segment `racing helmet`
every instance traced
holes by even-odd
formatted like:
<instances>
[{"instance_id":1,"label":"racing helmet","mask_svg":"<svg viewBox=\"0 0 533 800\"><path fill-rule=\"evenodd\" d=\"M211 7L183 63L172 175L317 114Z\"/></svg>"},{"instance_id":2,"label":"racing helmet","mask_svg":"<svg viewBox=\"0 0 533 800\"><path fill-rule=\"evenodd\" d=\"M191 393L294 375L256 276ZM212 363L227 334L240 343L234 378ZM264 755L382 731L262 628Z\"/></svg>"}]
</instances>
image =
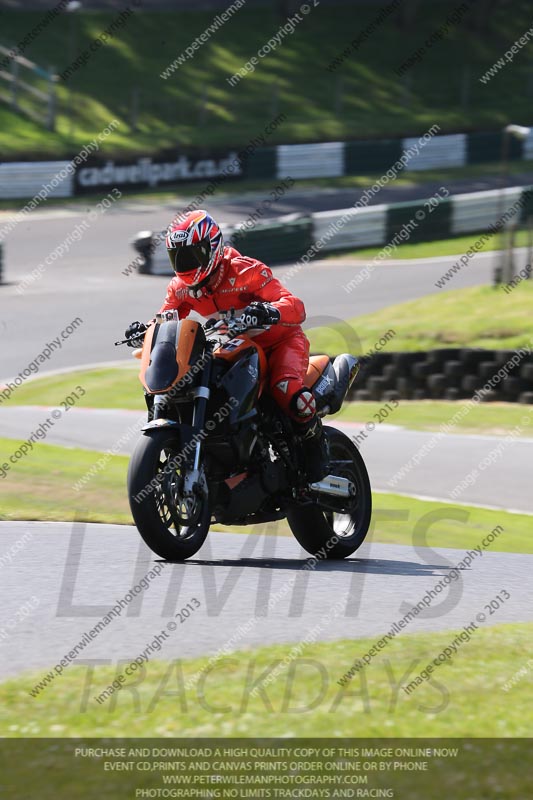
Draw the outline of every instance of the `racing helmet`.
<instances>
[{"instance_id":1,"label":"racing helmet","mask_svg":"<svg viewBox=\"0 0 533 800\"><path fill-rule=\"evenodd\" d=\"M172 222L167 229L166 240L167 251L173 269L186 285L194 289L205 285L219 267L223 257L223 238L221 229L212 217L204 210L199 210L188 213L182 220Z\"/></svg>"}]
</instances>

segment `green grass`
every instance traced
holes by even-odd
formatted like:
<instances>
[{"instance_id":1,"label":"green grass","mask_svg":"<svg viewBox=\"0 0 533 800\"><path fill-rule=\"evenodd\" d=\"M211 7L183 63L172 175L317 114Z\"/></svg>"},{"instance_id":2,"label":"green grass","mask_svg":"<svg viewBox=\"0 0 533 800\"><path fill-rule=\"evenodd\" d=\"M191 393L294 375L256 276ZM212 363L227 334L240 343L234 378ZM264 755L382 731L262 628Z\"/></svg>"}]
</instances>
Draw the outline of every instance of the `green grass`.
<instances>
[{"instance_id":1,"label":"green grass","mask_svg":"<svg viewBox=\"0 0 533 800\"><path fill-rule=\"evenodd\" d=\"M399 401L399 405L391 411L386 419L378 413L384 406L384 402L351 402L344 405L340 413L333 418L332 423L347 421L380 424L379 419L388 424L398 425L414 430L437 431L443 423L448 423L462 405L462 401L453 402L445 401L424 400L420 401ZM533 406L526 406L516 403L494 402L474 405L467 415L459 420L453 432L460 434L482 434L507 435L518 426L522 429L521 436L531 436L533 432L533 422L524 425L523 418L533 410Z\"/></svg>"},{"instance_id":2,"label":"green grass","mask_svg":"<svg viewBox=\"0 0 533 800\"><path fill-rule=\"evenodd\" d=\"M503 530L490 545L490 552L504 552L533 553L532 516L453 503L446 503L430 500L423 500L404 495L374 492L372 521L366 541L379 543L465 550L477 547L486 535L501 525ZM251 527L215 526L221 530L232 532L293 536L286 521Z\"/></svg>"},{"instance_id":3,"label":"green grass","mask_svg":"<svg viewBox=\"0 0 533 800\"><path fill-rule=\"evenodd\" d=\"M311 343L311 351L330 353L349 351L358 354L364 354L372 350L387 331L395 331L381 347L386 352L419 351L445 347L470 347L505 350L533 345L533 319L531 312L533 297L533 281L523 281L508 295L502 289L485 286L447 291L393 306L352 319L329 328L319 328L306 331ZM26 405L30 404L57 405L75 379L87 390L82 404L89 407L125 408L144 410L142 389L137 377L138 364L134 363L119 370L115 367L80 371L39 378L25 383L14 392L6 404ZM475 418L480 420L488 417L492 412L479 409ZM411 408L430 408L425 405ZM469 416L466 425L474 418Z\"/></svg>"},{"instance_id":4,"label":"green grass","mask_svg":"<svg viewBox=\"0 0 533 800\"><path fill-rule=\"evenodd\" d=\"M478 239L480 234L474 233L468 235L433 241L401 244L383 260L430 258L430 257L463 255ZM382 249L377 247L346 251L328 256L334 259L352 257L363 260L370 261L377 257ZM502 249L501 237L496 235L483 242L479 250L486 252ZM528 239L529 235L526 230L519 230L514 241L514 247L526 247L529 243Z\"/></svg>"},{"instance_id":5,"label":"green grass","mask_svg":"<svg viewBox=\"0 0 533 800\"><path fill-rule=\"evenodd\" d=\"M0 520L27 520L70 521L74 519L105 523L133 524L127 498L126 475L128 460L126 456L105 456L105 463L98 463L103 454L97 452L38 443L28 455L12 464L9 459L22 442L11 439L0 439L0 469L6 462L10 467L5 477L0 478ZM490 545L493 551L533 553L533 539L531 535L531 516L421 500L398 495L374 494L374 515L368 539L383 543L412 544L415 536L417 543L433 547L468 549L477 545L488 532L501 525L505 531ZM279 535L291 535L287 522L283 521L254 527L214 526L214 530L229 530L233 532ZM90 479L77 491L74 487L94 466Z\"/></svg>"},{"instance_id":6,"label":"green grass","mask_svg":"<svg viewBox=\"0 0 533 800\"><path fill-rule=\"evenodd\" d=\"M515 349L522 346L533 346L533 318L531 311L533 296L533 281L524 281L508 295L502 289L485 286L439 292L430 296L396 305L349 320L331 328L306 331L311 343L311 351L330 353L347 351L365 353L373 349L382 337L391 329L396 332L381 349L386 352L421 351L445 347L456 348L467 347L501 349Z\"/></svg>"},{"instance_id":7,"label":"green grass","mask_svg":"<svg viewBox=\"0 0 533 800\"><path fill-rule=\"evenodd\" d=\"M83 402L84 407L126 409L144 411L144 402L135 364L119 369L115 367L83 370L39 378L22 385L3 405L32 405L57 406L74 382L81 385L87 390ZM514 403L499 402L474 406L469 414L458 421L457 433L482 433L505 435L518 426L524 427L523 436L531 436L531 426L521 426L521 420L530 408ZM391 411L385 422L406 427L415 430L438 430L440 425L449 421L463 402L425 400L421 401L402 401L399 406ZM380 402L349 402L344 405L342 411L330 420L334 425L336 421L361 422L378 422L375 416L384 404Z\"/></svg>"},{"instance_id":8,"label":"green grass","mask_svg":"<svg viewBox=\"0 0 533 800\"><path fill-rule=\"evenodd\" d=\"M102 469L97 469L88 482L78 491L72 487L92 469L105 454L78 448L67 448L41 443L35 444L31 453L12 464L8 459L23 442L14 439L0 438L0 470L6 462L10 467L6 476L0 479L0 520L66 520L81 519L92 522L102 522L122 524L132 524L126 490L126 474L128 458L124 456L108 456Z\"/></svg>"},{"instance_id":9,"label":"green grass","mask_svg":"<svg viewBox=\"0 0 533 800\"><path fill-rule=\"evenodd\" d=\"M518 514L457 504L423 500L401 495L375 493L373 497L373 518L368 538L372 541L392 544L426 546L434 548L471 549L479 545L486 535L501 525L504 530L490 545L490 552L514 552L533 553L532 520L530 515Z\"/></svg>"},{"instance_id":10,"label":"green grass","mask_svg":"<svg viewBox=\"0 0 533 800\"><path fill-rule=\"evenodd\" d=\"M453 0L431 5L417 23L400 25L400 15L392 15L335 73L328 72L327 66L376 15L374 7L358 7L356 25L351 6L315 7L290 36L234 88L226 82L278 30L282 21L274 12L275 3L261 9L243 8L166 81L158 76L212 21L215 12L138 13L65 84L58 84L59 117L56 133L48 132L3 106L0 110L0 149L3 154L41 157L73 155L115 117L122 125L101 150L106 154L151 152L180 145L240 145L257 135L277 113L286 112L289 118L268 142L348 139L410 135L424 132L438 120L443 132L470 129L501 129L508 121L533 122L531 95L527 88L528 62L519 57L485 86L477 79L530 24L529 3L517 0L510 15L503 4L484 17L475 11L474 18L452 28L444 40L430 49L422 63L413 67L407 78L398 78L395 70L443 22L456 4ZM42 66L53 65L59 73L115 19L114 12L81 13L60 15L26 50L25 55ZM10 45L19 41L42 20L42 13L3 11L1 39ZM131 128L132 91L138 91L139 107L137 130ZM469 100L461 103L467 65Z\"/></svg>"},{"instance_id":11,"label":"green grass","mask_svg":"<svg viewBox=\"0 0 533 800\"><path fill-rule=\"evenodd\" d=\"M98 408L133 409L141 411L146 410L142 386L138 378L140 362L132 359L130 365L126 362L124 367L117 367L80 370L41 377L26 382L16 389L8 400L3 402L3 405L32 405L57 406L74 383L82 385L86 392L81 403L84 407Z\"/></svg>"},{"instance_id":12,"label":"green grass","mask_svg":"<svg viewBox=\"0 0 533 800\"><path fill-rule=\"evenodd\" d=\"M116 667L70 667L37 698L31 698L27 692L43 677L44 669L0 684L0 728L8 737L82 737L127 735L131 737L281 736L344 737L530 737L533 732L533 717L525 711L530 707L530 682L526 679L519 682L507 693L501 688L528 659L533 626L526 623L483 628L459 648L451 664L447 663L435 670L434 677L408 696L397 684L409 681L454 638L454 633L406 634L397 638L375 658L368 668L342 689L336 682L357 657L368 651L378 637L308 645L292 664L285 667L265 689L265 695L250 696L251 679L273 671L293 647L287 644L234 653L221 660L202 682L187 690L181 684L207 667L208 658L170 662L149 662L142 680L136 682L134 696L125 687L104 705L98 705L92 698L107 687L124 666ZM226 709L216 713L212 706Z\"/></svg>"}]
</instances>

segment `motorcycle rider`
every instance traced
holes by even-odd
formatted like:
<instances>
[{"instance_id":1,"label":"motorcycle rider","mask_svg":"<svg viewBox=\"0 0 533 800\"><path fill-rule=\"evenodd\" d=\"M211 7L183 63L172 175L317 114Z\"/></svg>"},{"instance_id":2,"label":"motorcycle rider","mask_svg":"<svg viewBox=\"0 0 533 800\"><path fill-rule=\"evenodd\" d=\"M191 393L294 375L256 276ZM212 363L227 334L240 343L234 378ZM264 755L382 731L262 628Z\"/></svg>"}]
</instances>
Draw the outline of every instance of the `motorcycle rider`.
<instances>
[{"instance_id":1,"label":"motorcycle rider","mask_svg":"<svg viewBox=\"0 0 533 800\"><path fill-rule=\"evenodd\" d=\"M241 312L240 318L250 327L257 325L271 325L254 339L265 351L269 367L269 392L277 404L292 421L302 444L306 473L309 482L318 481L327 473L327 445L320 420L317 416L314 395L304 384L309 358L309 342L301 327L306 315L303 302L290 293L273 275L269 267L260 261L240 254L235 248L224 245L221 229L212 217L203 209L188 213L183 219L176 219L167 228L166 247L175 276L168 285L166 298L159 312L176 309L181 320L193 310L205 317L215 317L218 312L233 308ZM134 321L125 332L131 346L139 346L139 337L148 327L142 323Z\"/></svg>"}]
</instances>

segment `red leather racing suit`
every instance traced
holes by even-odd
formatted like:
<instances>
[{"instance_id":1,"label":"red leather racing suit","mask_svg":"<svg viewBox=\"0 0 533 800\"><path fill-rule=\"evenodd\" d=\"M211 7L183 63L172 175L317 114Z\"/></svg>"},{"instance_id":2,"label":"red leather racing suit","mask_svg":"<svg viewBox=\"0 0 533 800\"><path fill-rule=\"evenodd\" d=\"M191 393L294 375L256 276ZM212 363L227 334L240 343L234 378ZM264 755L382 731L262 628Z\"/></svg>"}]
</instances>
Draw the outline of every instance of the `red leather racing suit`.
<instances>
[{"instance_id":1,"label":"red leather racing suit","mask_svg":"<svg viewBox=\"0 0 533 800\"><path fill-rule=\"evenodd\" d=\"M306 315L303 302L290 293L273 275L271 270L260 261L242 255L233 247L225 247L222 262L209 284L200 290L200 296L196 297L178 275L169 284L165 301L160 311L177 309L180 318L185 318L192 309L206 317L231 308L243 309L253 301L264 301L274 306L280 311L280 321L253 339L264 349L269 365L269 390L274 399L287 415L300 422L308 421L314 412L314 407L307 409L307 413L303 414L297 411L309 393L305 392L303 381L309 363L309 342L301 327ZM304 394L297 407L295 401L303 390Z\"/></svg>"}]
</instances>

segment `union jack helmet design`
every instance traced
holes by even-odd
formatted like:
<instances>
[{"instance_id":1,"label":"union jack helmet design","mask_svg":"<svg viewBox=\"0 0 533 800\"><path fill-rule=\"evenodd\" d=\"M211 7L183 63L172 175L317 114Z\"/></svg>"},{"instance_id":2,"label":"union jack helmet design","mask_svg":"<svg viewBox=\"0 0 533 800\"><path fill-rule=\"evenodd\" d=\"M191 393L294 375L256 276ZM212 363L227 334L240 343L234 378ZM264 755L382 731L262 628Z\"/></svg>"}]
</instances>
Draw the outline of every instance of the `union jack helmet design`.
<instances>
[{"instance_id":1,"label":"union jack helmet design","mask_svg":"<svg viewBox=\"0 0 533 800\"><path fill-rule=\"evenodd\" d=\"M220 227L205 210L197 210L187 214L182 221L173 221L168 228L166 238L166 247L173 269L189 287L196 288L206 284L209 279L219 267L223 257L223 250L224 246L222 233Z\"/></svg>"}]
</instances>

